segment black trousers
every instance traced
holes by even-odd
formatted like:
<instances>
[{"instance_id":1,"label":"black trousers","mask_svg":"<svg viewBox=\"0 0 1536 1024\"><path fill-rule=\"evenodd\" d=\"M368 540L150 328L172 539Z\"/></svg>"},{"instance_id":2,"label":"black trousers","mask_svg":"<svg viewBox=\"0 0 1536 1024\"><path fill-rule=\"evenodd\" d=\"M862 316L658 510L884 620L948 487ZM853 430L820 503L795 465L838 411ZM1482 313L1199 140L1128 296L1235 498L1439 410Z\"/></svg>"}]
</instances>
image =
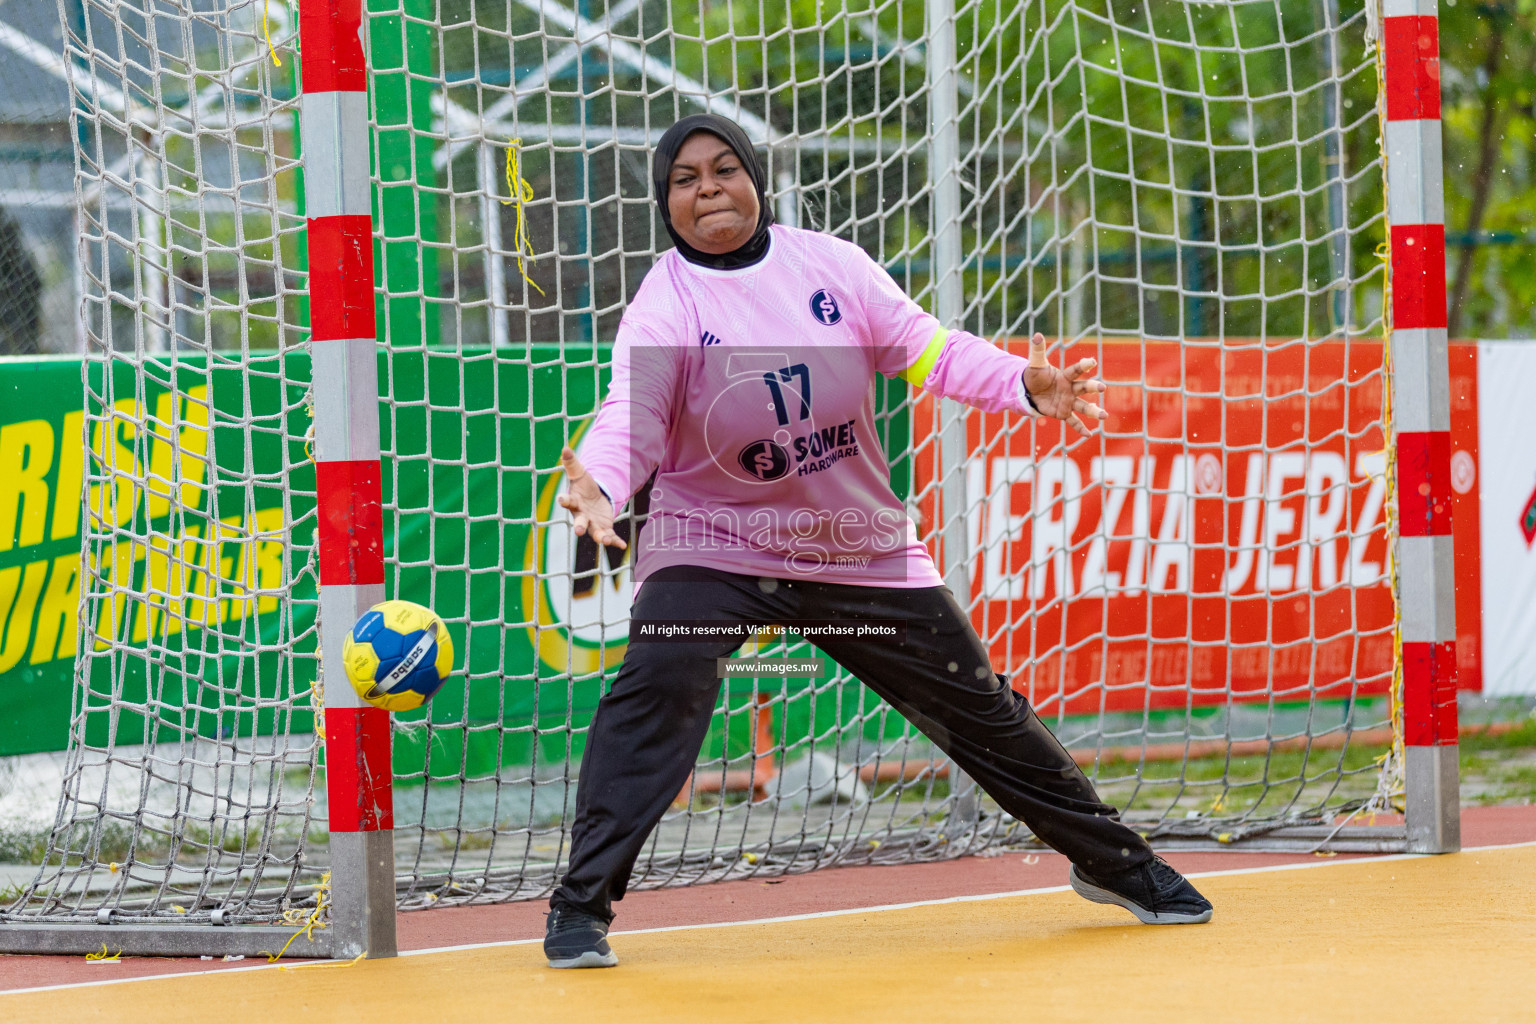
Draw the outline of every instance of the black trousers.
<instances>
[{"instance_id":1,"label":"black trousers","mask_svg":"<svg viewBox=\"0 0 1536 1024\"><path fill-rule=\"evenodd\" d=\"M1091 875L1137 866L1153 857L1148 843L1118 818L1022 696L1003 683L990 667L986 649L948 588L894 589L754 577L695 567L674 567L655 572L642 586L631 615L632 639L638 623L661 620L716 620L760 625L788 620L906 620L906 640L820 639L815 644L898 710L980 785L1002 808ZM631 642L611 689L598 704L582 758L568 872L551 898L611 921L611 902L622 898L642 846L692 772L720 691L715 659L732 654L743 641L740 637L704 642Z\"/></svg>"}]
</instances>

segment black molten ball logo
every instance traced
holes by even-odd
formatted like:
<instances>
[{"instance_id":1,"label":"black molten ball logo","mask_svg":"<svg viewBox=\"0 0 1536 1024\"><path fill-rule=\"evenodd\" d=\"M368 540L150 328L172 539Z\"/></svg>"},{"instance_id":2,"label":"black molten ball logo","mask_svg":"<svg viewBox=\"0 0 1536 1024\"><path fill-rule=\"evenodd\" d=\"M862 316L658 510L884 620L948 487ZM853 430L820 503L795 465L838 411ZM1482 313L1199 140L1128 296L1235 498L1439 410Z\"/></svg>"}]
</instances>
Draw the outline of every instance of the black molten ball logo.
<instances>
[{"instance_id":1,"label":"black molten ball logo","mask_svg":"<svg viewBox=\"0 0 1536 1024\"><path fill-rule=\"evenodd\" d=\"M842 318L840 310L835 300L829 291L821 289L812 296L810 302L810 311L817 321L824 325L829 326L837 324Z\"/></svg>"},{"instance_id":2,"label":"black molten ball logo","mask_svg":"<svg viewBox=\"0 0 1536 1024\"><path fill-rule=\"evenodd\" d=\"M782 478L790 469L790 459L786 448L771 440L764 439L753 442L742 449L738 457L738 463L747 473L758 480L766 482Z\"/></svg>"}]
</instances>

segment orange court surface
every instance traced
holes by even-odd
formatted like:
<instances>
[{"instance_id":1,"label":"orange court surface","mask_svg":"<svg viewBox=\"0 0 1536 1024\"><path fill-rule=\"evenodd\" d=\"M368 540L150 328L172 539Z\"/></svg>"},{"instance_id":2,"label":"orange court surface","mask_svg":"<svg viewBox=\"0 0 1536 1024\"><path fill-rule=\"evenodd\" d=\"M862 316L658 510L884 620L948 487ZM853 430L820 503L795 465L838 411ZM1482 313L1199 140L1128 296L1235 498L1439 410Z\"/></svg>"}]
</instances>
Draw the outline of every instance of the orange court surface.
<instances>
[{"instance_id":1,"label":"orange court surface","mask_svg":"<svg viewBox=\"0 0 1536 1024\"><path fill-rule=\"evenodd\" d=\"M410 913L399 917L401 957L348 964L220 962L160 958L0 957L0 1018L5 1024L183 1019L300 1022L337 1014L375 1024L441 1022L788 1022L1083 1021L1271 1021L1536 1022L1536 806L1464 808L1462 853L1439 856L1331 856L1230 852L1173 852L1168 860L1193 877L1217 907L1210 925L1153 927L1137 924L1121 909L1087 903L1065 887L1066 861L1057 854L1014 852L933 864L835 869L805 875L633 893L620 906L612 941L622 963L613 970L552 971L540 950L545 906L540 902Z\"/></svg>"}]
</instances>

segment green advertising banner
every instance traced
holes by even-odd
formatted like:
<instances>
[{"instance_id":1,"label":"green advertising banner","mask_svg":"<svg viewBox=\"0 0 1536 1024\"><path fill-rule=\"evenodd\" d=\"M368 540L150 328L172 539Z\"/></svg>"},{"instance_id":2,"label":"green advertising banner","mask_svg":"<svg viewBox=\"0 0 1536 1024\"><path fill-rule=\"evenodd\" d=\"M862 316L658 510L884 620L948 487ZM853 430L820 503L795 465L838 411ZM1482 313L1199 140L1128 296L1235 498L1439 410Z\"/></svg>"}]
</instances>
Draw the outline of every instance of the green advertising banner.
<instances>
[{"instance_id":1,"label":"green advertising banner","mask_svg":"<svg viewBox=\"0 0 1536 1024\"><path fill-rule=\"evenodd\" d=\"M86 439L81 361L73 358L0 361L0 675L11 696L0 709L0 756L66 748L77 646L83 644L90 685L82 729L89 744L131 743L180 735L244 735L313 730L309 693L316 674L313 469L307 449L309 368L306 352L254 354L241 366L192 358L84 368L95 416ZM607 347L584 348L585 361L554 345L508 351L415 349L379 353L388 594L430 606L450 624L457 671L427 708L397 716L396 774L427 780L489 776L505 765L563 764L580 756L586 720L623 656L632 583L622 561L597 574L598 558L557 521L558 450L582 433L607 383ZM859 687L839 683L827 699L786 700L777 727L785 737L832 736L876 703ZM883 381L878 396L897 492L905 494L910 476L903 384ZM752 749L753 717L734 713L718 719L705 754L742 757ZM98 535L117 539L83 562L80 530L88 512ZM755 683L732 680L726 702L747 707ZM827 689L826 679L787 683L802 698ZM82 590L94 597L88 622L76 622ZM883 732L886 716L871 716L868 728Z\"/></svg>"},{"instance_id":2,"label":"green advertising banner","mask_svg":"<svg viewBox=\"0 0 1536 1024\"><path fill-rule=\"evenodd\" d=\"M0 677L11 697L0 705L0 754L62 749L67 735L73 665L77 641L77 609L80 597L83 446L81 366L77 359L35 358L0 362Z\"/></svg>"},{"instance_id":3,"label":"green advertising banner","mask_svg":"<svg viewBox=\"0 0 1536 1024\"><path fill-rule=\"evenodd\" d=\"M0 362L0 557L0 676L18 696L0 709L0 755L64 749L73 713L81 714L87 742L103 744L111 727L118 743L142 742L145 718L200 734L273 729L278 679L292 667L274 647L304 622L279 623L292 568L288 551L311 546L313 512L284 501L289 488L312 495L313 483L303 451L307 358L271 355L241 368L182 358L172 363L85 365L77 359L39 358ZM188 692L209 687L228 690L232 672L254 705L243 714ZM90 701L72 710L73 663L83 653L90 668ZM144 706L144 714L91 714L109 700ZM88 518L104 545L84 556L81 531ZM77 621L83 592L94 596L86 622ZM86 424L84 389L100 414ZM283 473L284 453L301 471Z\"/></svg>"}]
</instances>

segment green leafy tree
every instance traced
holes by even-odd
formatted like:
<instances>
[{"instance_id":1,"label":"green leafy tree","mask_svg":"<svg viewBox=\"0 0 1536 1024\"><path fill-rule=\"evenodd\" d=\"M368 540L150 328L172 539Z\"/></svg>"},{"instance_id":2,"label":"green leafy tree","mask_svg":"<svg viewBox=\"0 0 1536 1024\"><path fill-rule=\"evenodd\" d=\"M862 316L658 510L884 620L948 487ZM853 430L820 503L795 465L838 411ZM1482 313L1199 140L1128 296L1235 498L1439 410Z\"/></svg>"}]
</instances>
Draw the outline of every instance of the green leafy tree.
<instances>
[{"instance_id":1,"label":"green leafy tree","mask_svg":"<svg viewBox=\"0 0 1536 1024\"><path fill-rule=\"evenodd\" d=\"M992 333L1101 331L1143 337L1315 337L1379 331L1385 267L1376 252L1385 234L1375 45L1366 40L1366 0L1188 3L1159 0L985 0L957 5L963 224L969 326ZM922 300L930 283L931 182L924 6L913 0L738 4L688 0L648 0L615 24L616 32L655 63L646 73L595 48L555 71L544 91L521 100L518 117L556 125L655 130L699 107L699 97L671 89L656 68L667 68L767 124L787 142L768 152L772 170L791 172L802 223L854 240L882 260ZM1526 245L1453 245L1452 295L1460 322L1482 334L1530 330L1536 276L1531 246L1532 26L1536 0L1443 0L1447 218L1451 240L1526 237ZM623 303L643 275L647 251L667 244L648 201L649 175L643 146L603 143L587 149L568 143L528 148L523 167L537 197L526 209L526 234L538 258L529 271L548 301L530 295L529 332L553 338L563 307L595 305L595 337L610 337ZM529 5L452 0L442 7L445 92L467 110L485 109L569 43ZM444 183L454 192L474 191L473 153L465 150ZM603 0L575 7L595 22L605 16ZM502 237L511 238L513 210L503 207Z\"/></svg>"},{"instance_id":2,"label":"green leafy tree","mask_svg":"<svg viewBox=\"0 0 1536 1024\"><path fill-rule=\"evenodd\" d=\"M1448 326L1452 336L1491 337L1536 337L1536 158L1536 0L1479 3L1474 0L1442 0L1441 15L1442 103L1447 234L1450 242Z\"/></svg>"}]
</instances>

